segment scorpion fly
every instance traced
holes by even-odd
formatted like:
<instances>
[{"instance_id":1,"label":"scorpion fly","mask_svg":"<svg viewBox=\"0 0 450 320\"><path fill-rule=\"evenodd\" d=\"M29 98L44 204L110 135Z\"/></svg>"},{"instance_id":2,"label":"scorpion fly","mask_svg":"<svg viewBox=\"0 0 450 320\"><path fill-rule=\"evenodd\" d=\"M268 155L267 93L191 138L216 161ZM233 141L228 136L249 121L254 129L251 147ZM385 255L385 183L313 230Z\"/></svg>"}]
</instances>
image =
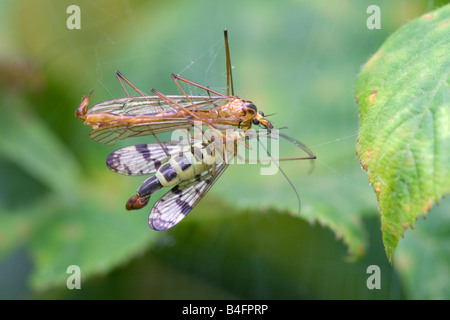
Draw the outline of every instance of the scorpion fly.
<instances>
[{"instance_id":1,"label":"scorpion fly","mask_svg":"<svg viewBox=\"0 0 450 320\"><path fill-rule=\"evenodd\" d=\"M92 93L82 99L80 106L76 109L76 117L91 127L90 138L103 144L112 145L124 138L153 135L158 143L142 144L121 148L111 153L106 160L108 168L117 173L127 175L153 175L141 184L136 193L127 201L126 208L130 210L140 209L147 205L152 194L163 188L172 188L156 202L150 212L149 225L153 230L165 230L171 228L183 219L205 195L228 166L230 160L237 156L237 144L241 143L248 148L247 141L255 137L258 139L261 135L257 132L253 135L252 125L260 125L270 138L274 132L272 124L252 102L235 96L234 92L227 31L224 30L227 76L227 94L225 95L175 74L171 76L177 86L181 91L182 95L165 95L154 89L151 90L154 95L146 95L136 87L117 70L116 76L127 97L101 102L88 109L89 100ZM156 134L181 129L188 136L197 123L210 129L215 135L208 139L196 137L182 141L160 141ZM307 157L283 159L276 160L304 160L317 158L309 150L294 140L282 134L277 134L307 152ZM204 90L208 95L188 95L179 82ZM293 184L275 161L279 169L296 193L300 209L300 199ZM139 96L129 96L123 82L137 92ZM232 128L236 130L226 130Z\"/></svg>"},{"instance_id":2,"label":"scorpion fly","mask_svg":"<svg viewBox=\"0 0 450 320\"><path fill-rule=\"evenodd\" d=\"M165 152L158 143L137 145L121 148L110 154L107 159L107 167L116 173L128 175L143 175L154 174L144 181L133 196L128 200L126 206L127 210L141 209L147 204L152 194L164 187L173 187L155 203L149 215L149 224L152 229L160 231L169 229L182 220L204 196L228 166L230 161L236 154L236 147L237 141L248 138L244 130L237 130L227 134L227 139L232 143L218 142L214 139L206 140L185 140L175 143L174 141L162 142Z\"/></svg>"},{"instance_id":3,"label":"scorpion fly","mask_svg":"<svg viewBox=\"0 0 450 320\"><path fill-rule=\"evenodd\" d=\"M124 138L157 134L178 129L187 129L192 127L194 121L199 121L204 125L217 132L230 126L246 130L251 128L253 124L260 125L268 130L273 128L272 123L264 117L264 113L257 110L256 106L250 101L242 99L234 95L227 31L224 30L227 76L227 94L225 95L175 74L170 75L183 95L165 95L155 89L151 90L154 95L146 95L121 74L117 70L116 77L128 97L109 100L99 103L88 109L89 100L92 92L86 97L83 96L82 101L76 112L76 117L93 128L89 136L94 140L103 144L112 145ZM197 87L205 91L208 95L188 95L182 87L180 82ZM137 92L140 96L130 96L127 91L122 80Z\"/></svg>"},{"instance_id":4,"label":"scorpion fly","mask_svg":"<svg viewBox=\"0 0 450 320\"><path fill-rule=\"evenodd\" d=\"M107 167L116 173L133 176L148 175L153 174L140 185L135 194L126 202L126 210L132 210L140 209L147 205L151 195L165 187L172 187L152 207L149 217L149 224L152 229L159 231L168 229L174 226L184 218L205 195L229 165L232 160L237 156L237 144L260 136L259 131L238 129L226 132L226 137L222 141L220 136L213 136L208 140L203 139L161 142L157 143L136 145L122 148L111 153L107 159ZM279 159L280 160L293 160L312 159L316 157L302 146L298 145L308 153L309 157L301 158ZM294 189L299 201L300 200L294 186L282 170L278 167ZM185 135L191 135L187 131ZM297 144L293 139L292 143Z\"/></svg>"}]
</instances>

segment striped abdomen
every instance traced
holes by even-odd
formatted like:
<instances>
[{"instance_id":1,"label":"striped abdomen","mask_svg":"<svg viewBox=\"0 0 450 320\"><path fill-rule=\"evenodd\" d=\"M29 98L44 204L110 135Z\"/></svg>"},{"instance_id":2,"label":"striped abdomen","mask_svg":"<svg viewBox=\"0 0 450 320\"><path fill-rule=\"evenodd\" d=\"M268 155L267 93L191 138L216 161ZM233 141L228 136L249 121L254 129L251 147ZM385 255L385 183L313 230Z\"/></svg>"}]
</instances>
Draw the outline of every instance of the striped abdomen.
<instances>
[{"instance_id":1,"label":"striped abdomen","mask_svg":"<svg viewBox=\"0 0 450 320\"><path fill-rule=\"evenodd\" d=\"M172 187L184 181L192 180L203 172L211 169L214 164L222 159L220 154L213 148L208 148L209 144L205 142L199 142L191 146L187 146L179 153L171 156L167 162L161 165L153 176L144 181L137 191L138 192L127 201L126 208L129 210L139 209L146 205L151 195L163 187Z\"/></svg>"}]
</instances>

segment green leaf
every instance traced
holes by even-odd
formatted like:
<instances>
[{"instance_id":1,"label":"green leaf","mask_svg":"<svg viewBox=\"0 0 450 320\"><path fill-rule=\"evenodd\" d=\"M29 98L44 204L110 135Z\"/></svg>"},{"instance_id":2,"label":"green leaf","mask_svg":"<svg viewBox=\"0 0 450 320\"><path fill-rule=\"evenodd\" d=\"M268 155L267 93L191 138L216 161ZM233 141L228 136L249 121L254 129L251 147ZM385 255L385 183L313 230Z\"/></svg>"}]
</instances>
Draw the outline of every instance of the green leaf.
<instances>
[{"instance_id":1,"label":"green leaf","mask_svg":"<svg viewBox=\"0 0 450 320\"><path fill-rule=\"evenodd\" d=\"M9 106L3 110L3 115L0 119L0 156L4 157L15 163L31 176L45 185L54 192L67 200L74 201L73 193L79 180L81 170L73 156L55 135L37 115L32 111L32 107L22 98L6 94L0 99L1 105Z\"/></svg>"},{"instance_id":2,"label":"green leaf","mask_svg":"<svg viewBox=\"0 0 450 320\"><path fill-rule=\"evenodd\" d=\"M66 271L69 265L78 265L82 271L82 277L85 279L94 274L105 273L114 267L123 263L146 249L155 235L148 232L146 224L147 216L127 214L118 210L105 210L105 204L100 202L94 202L87 197L81 198L78 205L72 207L60 206L55 208L52 217L35 234L30 244L35 265L30 281L35 289L46 289L52 286L64 286L68 275Z\"/></svg>"},{"instance_id":3,"label":"green leaf","mask_svg":"<svg viewBox=\"0 0 450 320\"><path fill-rule=\"evenodd\" d=\"M363 68L356 83L356 96L360 110L360 128L357 147L357 152L363 167L367 170L369 178L378 198L385 250L389 259L408 226L411 226L420 214L425 215L438 200L450 191L450 135L449 130L450 116L449 112L450 100L449 80L450 60L449 52L450 48L450 5L425 15L411 22L393 34L369 60Z\"/></svg>"},{"instance_id":4,"label":"green leaf","mask_svg":"<svg viewBox=\"0 0 450 320\"><path fill-rule=\"evenodd\" d=\"M66 272L68 266L77 265L82 269L84 278L107 271L145 250L151 241L156 237L156 233L150 233L147 223L147 215L127 214L124 209L124 199L120 197L112 197L112 191L122 189L117 185L113 188L101 178L98 186L93 178L84 174L72 153L61 141L57 135L34 113L32 104L25 99L12 94L4 94L1 100L2 105L14 106L5 109L0 120L0 156L6 159L34 179L23 185L16 186L7 180L18 179L12 171L3 173L6 181L1 181L0 188L10 187L12 195L18 194L17 199L0 203L0 254L1 258L5 257L16 247L26 244L35 265L31 277L31 283L34 289L45 289L55 285L64 286L68 276ZM39 191L39 197L32 197L36 192L35 188L44 186L48 187ZM36 185L31 184L35 180Z\"/></svg>"},{"instance_id":5,"label":"green leaf","mask_svg":"<svg viewBox=\"0 0 450 320\"><path fill-rule=\"evenodd\" d=\"M375 255L383 255L382 245L376 248L376 241L371 242L371 256L363 258L354 263L348 263L342 258L347 250L344 244L335 240L334 234L327 228L309 223L278 211L270 210L265 212L253 211L241 211L238 219L228 214L229 208L225 205L221 205L214 216L210 217L207 224L201 223L201 219L192 219L182 228L174 228L161 239L160 246L156 246L153 250L164 262L209 284L232 294L239 299L247 299L251 297L258 299L353 299L399 298L399 283L392 268L385 259L380 261L380 267L384 273L381 286L385 290L368 290L365 285L367 278L366 270ZM369 236L373 239L378 234L375 219L370 219L376 230ZM177 245L163 245L170 243Z\"/></svg>"},{"instance_id":6,"label":"green leaf","mask_svg":"<svg viewBox=\"0 0 450 320\"><path fill-rule=\"evenodd\" d=\"M448 227L450 224L450 198L446 197L439 205L434 208L432 218L418 221L415 225L413 237L406 237L399 245L393 258L393 264L398 270L410 299L435 299L448 300L450 297L450 268L450 228Z\"/></svg>"}]
</instances>

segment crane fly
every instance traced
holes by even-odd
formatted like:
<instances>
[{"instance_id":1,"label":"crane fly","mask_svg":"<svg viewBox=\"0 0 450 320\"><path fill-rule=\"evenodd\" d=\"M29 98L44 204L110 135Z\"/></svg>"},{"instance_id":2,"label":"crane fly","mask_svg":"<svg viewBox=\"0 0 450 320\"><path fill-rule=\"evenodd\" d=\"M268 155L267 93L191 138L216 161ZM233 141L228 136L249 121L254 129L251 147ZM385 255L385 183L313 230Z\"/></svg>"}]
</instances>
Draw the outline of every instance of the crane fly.
<instances>
[{"instance_id":1,"label":"crane fly","mask_svg":"<svg viewBox=\"0 0 450 320\"><path fill-rule=\"evenodd\" d=\"M230 126L247 130L251 128L254 123L270 130L274 127L271 122L264 117L264 113L258 110L252 102L240 98L234 95L227 31L225 29L224 33L226 56L227 80L227 96L175 74L170 75L182 93L182 95L165 95L154 89L151 90L154 95L146 95L121 74L117 71L116 76L127 96L123 98L108 100L95 105L88 109L89 100L92 92L86 97L83 96L82 101L76 112L76 117L93 128L89 136L95 141L109 145L114 144L122 139L147 135L154 135L158 133L191 127L194 121L199 121L204 125L217 132L222 129ZM188 95L182 87L180 82L197 87L207 92L205 96ZM140 96L130 96L127 91L122 81L126 83L137 92Z\"/></svg>"},{"instance_id":2,"label":"crane fly","mask_svg":"<svg viewBox=\"0 0 450 320\"><path fill-rule=\"evenodd\" d=\"M84 98L76 111L76 117L91 127L90 137L97 142L111 145L125 138L152 135L156 138L157 143L144 144L125 147L112 152L107 159L108 168L117 173L127 175L153 175L141 184L136 193L127 201L126 208L130 210L140 209L146 206L152 194L163 188L172 188L156 202L150 212L149 225L155 230L165 230L171 228L183 219L203 197L228 166L229 159L237 156L237 144L242 143L248 148L247 141L252 138L260 138L260 134L252 135L252 125L259 125L268 132L267 136L271 137L274 132L272 124L252 102L235 96L234 92L227 32L224 30L227 76L227 95L223 94L174 74L171 76L183 95L165 95L154 89L151 90L154 95L146 95L136 87L117 70L116 76L127 97L101 102L88 109L89 100L92 92ZM195 138L189 142L171 141L160 141L155 134L182 129L188 137L197 122L218 134L206 140ZM315 155L299 143L285 135L277 134L307 152L307 157L292 158L276 160L297 160L316 159ZM179 82L194 86L205 91L207 95L188 95ZM295 187L280 167L276 164L295 192L300 206L300 199ZM139 96L129 96L123 82L135 90ZM225 129L236 128L231 133Z\"/></svg>"}]
</instances>

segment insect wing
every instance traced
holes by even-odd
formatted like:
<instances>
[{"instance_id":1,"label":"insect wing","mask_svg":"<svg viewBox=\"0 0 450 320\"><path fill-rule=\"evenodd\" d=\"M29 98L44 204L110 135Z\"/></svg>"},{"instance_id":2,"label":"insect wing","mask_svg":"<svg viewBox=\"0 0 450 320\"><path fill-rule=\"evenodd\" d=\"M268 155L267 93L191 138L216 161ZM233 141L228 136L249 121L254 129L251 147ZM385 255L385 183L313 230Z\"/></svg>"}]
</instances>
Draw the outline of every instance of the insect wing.
<instances>
[{"instance_id":1,"label":"insect wing","mask_svg":"<svg viewBox=\"0 0 450 320\"><path fill-rule=\"evenodd\" d=\"M208 170L191 180L182 182L175 186L160 199L156 202L151 211L149 218L149 224L152 229L159 231L166 230L173 227L183 219L195 206L204 196L228 166L227 164L221 163L215 167L215 173L213 177Z\"/></svg>"},{"instance_id":2,"label":"insect wing","mask_svg":"<svg viewBox=\"0 0 450 320\"><path fill-rule=\"evenodd\" d=\"M148 115L157 114L163 112L173 111L178 112L177 106L168 103L159 97L157 96L137 96L135 97L128 97L109 100L97 104L88 109L87 114L92 114L104 112L106 113L128 115ZM190 108L195 107L199 109L207 109L213 106L217 106L222 105L229 101L229 98L216 96L189 96L190 102L185 96L175 95L167 95L166 97L185 108ZM193 102L194 106L190 103Z\"/></svg>"},{"instance_id":3,"label":"insect wing","mask_svg":"<svg viewBox=\"0 0 450 320\"><path fill-rule=\"evenodd\" d=\"M179 105L190 110L205 110L222 105L229 101L230 98L214 96L210 97L200 96L189 96L190 101L184 96L165 96L180 105L170 104L156 96L141 96L139 97L129 97L105 101L91 107L86 114L107 113L128 116L144 116L149 117L148 121L136 124L125 121L120 125L108 126L108 123L101 123L98 128L92 130L90 134L90 138L100 143L108 145L112 145L123 139L131 137L137 137L180 129L186 129L193 125L192 120L188 117L180 115ZM202 116L207 117L207 114Z\"/></svg>"},{"instance_id":4,"label":"insect wing","mask_svg":"<svg viewBox=\"0 0 450 320\"><path fill-rule=\"evenodd\" d=\"M110 170L117 173L132 176L152 174L163 164L169 160L171 155L176 153L182 151L184 146L182 144L178 144L166 142L161 145L157 143L151 144L143 144L121 148L111 153L107 159L107 165Z\"/></svg>"},{"instance_id":5,"label":"insect wing","mask_svg":"<svg viewBox=\"0 0 450 320\"><path fill-rule=\"evenodd\" d=\"M89 135L92 140L107 145L113 145L119 141L126 138L137 137L180 129L187 129L192 127L192 124L189 120L181 118L176 118L174 119L166 119L150 124L128 125L96 129L92 130Z\"/></svg>"},{"instance_id":6,"label":"insect wing","mask_svg":"<svg viewBox=\"0 0 450 320\"><path fill-rule=\"evenodd\" d=\"M109 100L101 102L95 105L88 109L87 114L106 113L128 115L135 115L152 114L167 111L174 111L173 107L167 104L162 102L160 98L155 96L140 96L136 97L128 97Z\"/></svg>"}]
</instances>

